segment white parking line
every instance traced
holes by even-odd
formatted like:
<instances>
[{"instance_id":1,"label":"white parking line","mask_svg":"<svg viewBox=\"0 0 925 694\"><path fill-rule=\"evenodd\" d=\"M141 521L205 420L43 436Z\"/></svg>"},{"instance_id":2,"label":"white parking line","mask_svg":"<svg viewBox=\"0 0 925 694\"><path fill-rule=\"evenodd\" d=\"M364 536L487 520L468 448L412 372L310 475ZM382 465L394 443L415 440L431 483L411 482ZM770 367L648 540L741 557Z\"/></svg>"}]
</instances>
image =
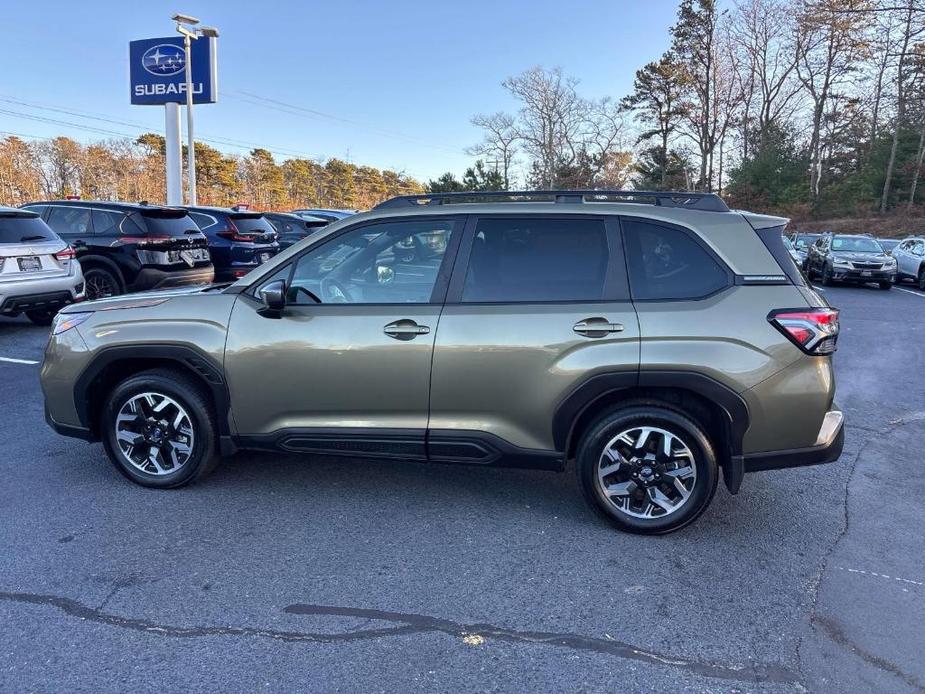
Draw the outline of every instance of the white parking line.
<instances>
[{"instance_id":1,"label":"white parking line","mask_svg":"<svg viewBox=\"0 0 925 694\"><path fill-rule=\"evenodd\" d=\"M894 290L900 291L924 298L925 298L925 294L913 290L902 288L894 285Z\"/></svg>"},{"instance_id":2,"label":"white parking line","mask_svg":"<svg viewBox=\"0 0 925 694\"><path fill-rule=\"evenodd\" d=\"M4 362L17 364L32 365L36 365L40 363L34 360L18 359L16 358L0 357L0 362Z\"/></svg>"}]
</instances>

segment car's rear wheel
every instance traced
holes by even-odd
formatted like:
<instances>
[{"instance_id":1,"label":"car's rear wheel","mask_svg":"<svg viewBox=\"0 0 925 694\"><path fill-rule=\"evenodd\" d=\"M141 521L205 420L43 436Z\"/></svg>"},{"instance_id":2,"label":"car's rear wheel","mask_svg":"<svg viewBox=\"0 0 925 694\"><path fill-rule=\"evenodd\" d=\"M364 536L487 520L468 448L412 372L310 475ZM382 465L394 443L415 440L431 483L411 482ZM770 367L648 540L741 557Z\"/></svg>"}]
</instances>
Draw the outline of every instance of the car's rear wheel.
<instances>
[{"instance_id":1,"label":"car's rear wheel","mask_svg":"<svg viewBox=\"0 0 925 694\"><path fill-rule=\"evenodd\" d=\"M713 446L701 426L686 415L657 403L639 402L624 405L601 416L582 437L577 454L577 471L582 491L591 505L622 530L642 534L661 534L676 530L695 520L708 507L717 486L718 468Z\"/></svg>"},{"instance_id":2,"label":"car's rear wheel","mask_svg":"<svg viewBox=\"0 0 925 694\"><path fill-rule=\"evenodd\" d=\"M892 282L888 281L882 281L878 283L881 290L890 290L893 286Z\"/></svg>"},{"instance_id":3,"label":"car's rear wheel","mask_svg":"<svg viewBox=\"0 0 925 694\"><path fill-rule=\"evenodd\" d=\"M91 267L84 270L85 292L87 300L92 300L116 296L122 294L122 288L117 278L113 273L106 269L98 267Z\"/></svg>"},{"instance_id":4,"label":"car's rear wheel","mask_svg":"<svg viewBox=\"0 0 925 694\"><path fill-rule=\"evenodd\" d=\"M52 323L56 314L51 311L39 311L26 311L26 315L33 324L41 326L50 326Z\"/></svg>"},{"instance_id":5,"label":"car's rear wheel","mask_svg":"<svg viewBox=\"0 0 925 694\"><path fill-rule=\"evenodd\" d=\"M919 289L925 291L925 267L920 269L919 274L917 278L917 284Z\"/></svg>"},{"instance_id":6,"label":"car's rear wheel","mask_svg":"<svg viewBox=\"0 0 925 694\"><path fill-rule=\"evenodd\" d=\"M218 456L214 409L204 389L194 379L179 371L158 369L140 373L121 382L110 394L103 409L100 424L103 441L110 460L129 479L144 486L166 488L182 486L207 474L217 464Z\"/></svg>"}]
</instances>

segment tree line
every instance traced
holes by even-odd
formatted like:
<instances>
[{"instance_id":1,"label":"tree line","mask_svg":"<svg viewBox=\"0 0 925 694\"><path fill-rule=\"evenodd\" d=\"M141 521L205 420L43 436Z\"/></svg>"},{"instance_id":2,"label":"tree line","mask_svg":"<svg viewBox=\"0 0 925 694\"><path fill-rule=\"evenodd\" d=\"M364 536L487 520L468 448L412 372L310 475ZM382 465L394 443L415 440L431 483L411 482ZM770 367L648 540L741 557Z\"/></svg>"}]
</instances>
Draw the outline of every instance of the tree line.
<instances>
[{"instance_id":1,"label":"tree line","mask_svg":"<svg viewBox=\"0 0 925 694\"><path fill-rule=\"evenodd\" d=\"M148 133L134 140L120 139L84 145L66 137L29 141L13 136L0 139L0 204L14 205L39 199L57 199L76 194L86 199L164 202L166 188L165 173L165 142L162 136ZM243 202L264 210L286 210L301 207L368 208L392 196L424 192L417 181L401 172L357 165L334 158L323 162L298 158L277 162L269 150L257 148L242 156L225 154L207 144L196 142L197 194L199 204L227 206Z\"/></svg>"},{"instance_id":2,"label":"tree line","mask_svg":"<svg viewBox=\"0 0 925 694\"><path fill-rule=\"evenodd\" d=\"M502 82L520 108L514 113L477 114L471 121L483 131L483 140L468 151L480 158L483 175L471 168L463 182L448 174L428 184L430 190L459 190L474 182L485 189L626 187L720 192L736 205L806 218L861 215L873 212L922 212L925 194L922 178L925 153L925 5L919 0L738 0L722 10L714 0L682 0L671 32L671 46L663 55L636 70L632 92L619 98L588 99L579 93L577 80L556 69L534 68Z\"/></svg>"}]
</instances>

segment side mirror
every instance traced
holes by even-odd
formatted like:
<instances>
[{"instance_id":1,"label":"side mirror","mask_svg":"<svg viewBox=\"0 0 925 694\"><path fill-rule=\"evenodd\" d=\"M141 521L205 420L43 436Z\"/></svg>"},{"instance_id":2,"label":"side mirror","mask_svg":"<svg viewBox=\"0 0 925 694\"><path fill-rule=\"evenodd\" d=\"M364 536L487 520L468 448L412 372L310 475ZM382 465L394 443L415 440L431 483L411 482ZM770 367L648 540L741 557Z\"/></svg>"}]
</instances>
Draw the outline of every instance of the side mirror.
<instances>
[{"instance_id":1,"label":"side mirror","mask_svg":"<svg viewBox=\"0 0 925 694\"><path fill-rule=\"evenodd\" d=\"M267 312L278 315L286 306L286 282L280 279L269 283L260 289L259 293Z\"/></svg>"}]
</instances>

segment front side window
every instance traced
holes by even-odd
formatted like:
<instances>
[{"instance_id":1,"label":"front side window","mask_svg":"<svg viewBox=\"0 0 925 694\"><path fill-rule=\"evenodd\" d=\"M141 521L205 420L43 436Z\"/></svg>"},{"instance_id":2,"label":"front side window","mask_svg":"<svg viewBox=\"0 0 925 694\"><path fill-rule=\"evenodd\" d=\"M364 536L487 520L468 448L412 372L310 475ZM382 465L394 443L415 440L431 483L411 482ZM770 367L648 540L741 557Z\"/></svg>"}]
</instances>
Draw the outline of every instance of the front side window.
<instances>
[{"instance_id":1,"label":"front side window","mask_svg":"<svg viewBox=\"0 0 925 694\"><path fill-rule=\"evenodd\" d=\"M292 273L287 300L293 304L334 303L370 303L374 304L429 303L454 227L451 221L410 220L378 223L352 229L307 252L299 258Z\"/></svg>"},{"instance_id":2,"label":"front side window","mask_svg":"<svg viewBox=\"0 0 925 694\"><path fill-rule=\"evenodd\" d=\"M609 259L609 252L604 224L599 220L523 218L480 219L476 230L461 298L463 302L489 302L601 301L604 296L604 287Z\"/></svg>"},{"instance_id":3,"label":"front side window","mask_svg":"<svg viewBox=\"0 0 925 694\"><path fill-rule=\"evenodd\" d=\"M87 236L90 232L90 225L91 209L84 207L52 206L49 214L48 225L58 234L64 236Z\"/></svg>"},{"instance_id":4,"label":"front side window","mask_svg":"<svg viewBox=\"0 0 925 694\"><path fill-rule=\"evenodd\" d=\"M729 285L729 275L723 266L704 248L686 232L680 229L646 221L623 219L623 227L632 295L635 300L674 300L703 298Z\"/></svg>"}]
</instances>

